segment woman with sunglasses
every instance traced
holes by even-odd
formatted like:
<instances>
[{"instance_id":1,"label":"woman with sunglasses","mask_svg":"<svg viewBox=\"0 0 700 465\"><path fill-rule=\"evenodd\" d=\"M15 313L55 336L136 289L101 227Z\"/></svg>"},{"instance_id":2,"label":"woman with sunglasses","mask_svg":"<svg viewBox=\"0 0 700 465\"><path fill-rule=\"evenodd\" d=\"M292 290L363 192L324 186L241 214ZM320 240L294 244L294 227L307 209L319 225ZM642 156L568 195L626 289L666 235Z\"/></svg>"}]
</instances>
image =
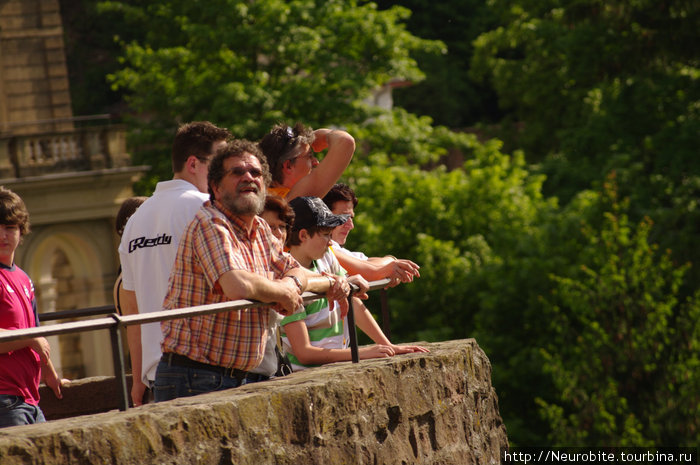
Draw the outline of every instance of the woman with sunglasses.
<instances>
[{"instance_id":1,"label":"woman with sunglasses","mask_svg":"<svg viewBox=\"0 0 700 465\"><path fill-rule=\"evenodd\" d=\"M268 189L268 193L280 196L288 201L298 196L310 196L322 198L340 177L351 161L355 148L354 137L342 130L324 128L315 130L298 123L294 127L283 124L276 125L258 144L269 164L272 177L272 181ZM319 162L314 153L328 149L326 156Z\"/></svg>"}]
</instances>

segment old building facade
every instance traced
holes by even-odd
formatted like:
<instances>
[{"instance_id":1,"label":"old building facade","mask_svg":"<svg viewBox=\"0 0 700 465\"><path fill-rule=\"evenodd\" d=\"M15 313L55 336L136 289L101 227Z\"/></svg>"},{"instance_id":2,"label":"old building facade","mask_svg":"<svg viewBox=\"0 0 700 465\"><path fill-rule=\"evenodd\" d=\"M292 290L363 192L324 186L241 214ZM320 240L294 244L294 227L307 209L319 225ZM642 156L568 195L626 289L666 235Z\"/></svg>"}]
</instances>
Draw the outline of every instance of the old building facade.
<instances>
[{"instance_id":1,"label":"old building facade","mask_svg":"<svg viewBox=\"0 0 700 465\"><path fill-rule=\"evenodd\" d=\"M0 184L18 193L24 200L30 213L32 233L25 237L16 254L16 263L26 271L34 281L40 313L112 304L112 288L119 266L114 218L121 202L132 194L132 184L146 168L131 166L126 148L124 127L110 123L108 116L73 116L63 40L63 32L58 0L0 0ZM54 362L62 376L70 378L113 374L109 337L103 332L87 332L50 338Z\"/></svg>"}]
</instances>

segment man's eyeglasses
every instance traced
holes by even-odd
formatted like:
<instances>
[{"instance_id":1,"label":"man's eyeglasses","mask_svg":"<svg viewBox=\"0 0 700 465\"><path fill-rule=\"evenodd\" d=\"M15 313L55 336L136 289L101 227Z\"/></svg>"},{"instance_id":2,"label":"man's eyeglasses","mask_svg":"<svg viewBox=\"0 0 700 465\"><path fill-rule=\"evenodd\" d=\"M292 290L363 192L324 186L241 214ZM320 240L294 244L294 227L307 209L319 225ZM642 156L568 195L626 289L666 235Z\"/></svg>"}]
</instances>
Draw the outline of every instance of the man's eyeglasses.
<instances>
[{"instance_id":1,"label":"man's eyeglasses","mask_svg":"<svg viewBox=\"0 0 700 465\"><path fill-rule=\"evenodd\" d=\"M227 173L239 177L243 176L248 172L253 178L257 178L262 176L264 172L260 169L255 167L246 168L240 167L235 167L228 170Z\"/></svg>"}]
</instances>

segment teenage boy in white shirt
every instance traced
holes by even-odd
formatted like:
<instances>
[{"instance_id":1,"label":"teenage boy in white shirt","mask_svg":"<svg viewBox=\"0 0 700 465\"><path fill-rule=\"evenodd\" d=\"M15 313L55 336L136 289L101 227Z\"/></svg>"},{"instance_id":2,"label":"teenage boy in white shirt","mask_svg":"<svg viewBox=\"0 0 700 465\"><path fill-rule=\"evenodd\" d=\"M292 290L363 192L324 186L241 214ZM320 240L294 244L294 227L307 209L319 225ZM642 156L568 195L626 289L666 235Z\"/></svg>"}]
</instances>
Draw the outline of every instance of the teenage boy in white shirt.
<instances>
[{"instance_id":1,"label":"teenage boy in white shirt","mask_svg":"<svg viewBox=\"0 0 700 465\"><path fill-rule=\"evenodd\" d=\"M209 122L190 122L179 127L175 136L172 151L173 180L158 183L152 196L144 202L129 219L123 233L119 249L122 271L122 285L124 292L122 307L124 314L148 313L162 310L163 302L168 289L168 280L176 255L180 239L186 227L205 201L209 200L207 179L209 162L218 149L224 146L231 135L227 129L220 128ZM163 338L159 322L135 325L127 327L127 337L132 365L133 381L131 395L133 406L140 406L143 402L144 394L155 380L156 367L161 357L160 344Z\"/></svg>"},{"instance_id":2,"label":"teenage boy in white shirt","mask_svg":"<svg viewBox=\"0 0 700 465\"><path fill-rule=\"evenodd\" d=\"M392 280L389 286L395 286L400 283L412 282L415 277L420 277L418 265L410 260L397 258L390 255L379 257L367 257L364 253L350 251L344 247L348 235L354 227L353 219L355 215L354 210L358 203L355 193L348 185L341 183L336 183L324 197L323 201L334 214L344 214L349 216L349 220L333 230L331 246L341 264L350 274L359 274L369 281L373 281L388 278Z\"/></svg>"}]
</instances>

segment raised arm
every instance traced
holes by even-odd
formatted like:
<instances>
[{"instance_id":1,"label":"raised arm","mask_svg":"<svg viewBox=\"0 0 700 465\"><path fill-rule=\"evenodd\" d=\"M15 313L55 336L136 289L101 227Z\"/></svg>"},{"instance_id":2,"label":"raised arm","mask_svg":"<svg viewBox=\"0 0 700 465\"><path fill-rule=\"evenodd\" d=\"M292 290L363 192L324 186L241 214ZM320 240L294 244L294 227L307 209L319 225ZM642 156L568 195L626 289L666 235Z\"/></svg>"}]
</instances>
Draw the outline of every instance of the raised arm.
<instances>
[{"instance_id":1,"label":"raised arm","mask_svg":"<svg viewBox=\"0 0 700 465\"><path fill-rule=\"evenodd\" d=\"M311 148L317 152L328 148L328 152L322 161L309 174L298 181L291 189L286 198L288 201L300 196L324 197L341 176L351 161L355 150L355 142L353 137L345 131L322 128L314 131L315 140Z\"/></svg>"}]
</instances>

